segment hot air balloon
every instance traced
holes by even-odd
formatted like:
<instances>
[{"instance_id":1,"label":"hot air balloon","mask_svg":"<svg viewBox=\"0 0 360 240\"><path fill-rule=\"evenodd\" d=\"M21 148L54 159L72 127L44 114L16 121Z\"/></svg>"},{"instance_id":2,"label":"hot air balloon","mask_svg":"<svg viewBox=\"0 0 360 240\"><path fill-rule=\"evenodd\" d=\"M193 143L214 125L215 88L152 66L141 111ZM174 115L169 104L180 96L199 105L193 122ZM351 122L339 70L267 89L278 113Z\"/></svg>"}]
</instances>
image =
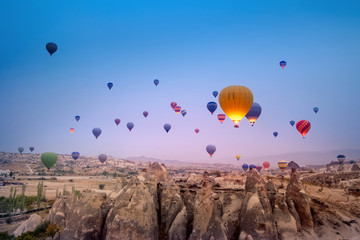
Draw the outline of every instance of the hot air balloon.
<instances>
[{"instance_id":1,"label":"hot air balloon","mask_svg":"<svg viewBox=\"0 0 360 240\"><path fill-rule=\"evenodd\" d=\"M183 116L184 117L187 113L187 111L186 110L182 110L181 113Z\"/></svg>"},{"instance_id":2,"label":"hot air balloon","mask_svg":"<svg viewBox=\"0 0 360 240\"><path fill-rule=\"evenodd\" d=\"M340 163L344 163L345 159L346 159L345 155L339 155L338 154L337 159L339 162Z\"/></svg>"},{"instance_id":3,"label":"hot air balloon","mask_svg":"<svg viewBox=\"0 0 360 240\"><path fill-rule=\"evenodd\" d=\"M286 65L286 61L281 61L280 64L280 66L284 69Z\"/></svg>"},{"instance_id":4,"label":"hot air balloon","mask_svg":"<svg viewBox=\"0 0 360 240\"><path fill-rule=\"evenodd\" d=\"M54 43L50 42L46 44L46 48L50 55L50 56L57 51L57 45Z\"/></svg>"},{"instance_id":5,"label":"hot air balloon","mask_svg":"<svg viewBox=\"0 0 360 240\"><path fill-rule=\"evenodd\" d=\"M145 112L144 110L143 115L145 118L148 116L148 112L146 111Z\"/></svg>"},{"instance_id":6,"label":"hot air balloon","mask_svg":"<svg viewBox=\"0 0 360 240\"><path fill-rule=\"evenodd\" d=\"M211 158L212 156L215 152L216 150L216 146L214 145L210 145L212 144L208 145L207 145L206 150L209 154Z\"/></svg>"},{"instance_id":7,"label":"hot air balloon","mask_svg":"<svg viewBox=\"0 0 360 240\"><path fill-rule=\"evenodd\" d=\"M73 133L74 132L74 128L70 128L70 132Z\"/></svg>"},{"instance_id":8,"label":"hot air balloon","mask_svg":"<svg viewBox=\"0 0 360 240\"><path fill-rule=\"evenodd\" d=\"M154 83L156 86L159 84L159 80L157 79L156 80L155 78Z\"/></svg>"},{"instance_id":9,"label":"hot air balloon","mask_svg":"<svg viewBox=\"0 0 360 240\"><path fill-rule=\"evenodd\" d=\"M43 163L48 170L55 164L58 158L57 154L52 152L44 152L46 153L42 153L41 158L42 163Z\"/></svg>"},{"instance_id":10,"label":"hot air balloon","mask_svg":"<svg viewBox=\"0 0 360 240\"><path fill-rule=\"evenodd\" d=\"M180 113L181 107L179 106L176 106L175 105L174 110L178 115Z\"/></svg>"},{"instance_id":11,"label":"hot air balloon","mask_svg":"<svg viewBox=\"0 0 360 240\"><path fill-rule=\"evenodd\" d=\"M250 164L249 167L251 169L256 169L256 165L254 164Z\"/></svg>"},{"instance_id":12,"label":"hot air balloon","mask_svg":"<svg viewBox=\"0 0 360 240\"><path fill-rule=\"evenodd\" d=\"M314 107L313 110L316 114L319 110L319 108L318 107Z\"/></svg>"},{"instance_id":13,"label":"hot air balloon","mask_svg":"<svg viewBox=\"0 0 360 240\"><path fill-rule=\"evenodd\" d=\"M165 125L163 126L166 132L168 133L171 128L171 125L169 123L165 123L167 124L163 124Z\"/></svg>"},{"instance_id":14,"label":"hot air balloon","mask_svg":"<svg viewBox=\"0 0 360 240\"><path fill-rule=\"evenodd\" d=\"M99 128L94 128L92 131L93 134L96 138L97 139L100 135L102 132L103 131Z\"/></svg>"},{"instance_id":15,"label":"hot air balloon","mask_svg":"<svg viewBox=\"0 0 360 240\"><path fill-rule=\"evenodd\" d=\"M226 115L224 114L218 114L217 117L218 119L221 123L222 124L226 117Z\"/></svg>"},{"instance_id":16,"label":"hot air balloon","mask_svg":"<svg viewBox=\"0 0 360 240\"><path fill-rule=\"evenodd\" d=\"M175 102L171 102L170 106L174 109L177 105L177 103Z\"/></svg>"},{"instance_id":17,"label":"hot air balloon","mask_svg":"<svg viewBox=\"0 0 360 240\"><path fill-rule=\"evenodd\" d=\"M21 155L24 150L24 147L19 147L18 150Z\"/></svg>"},{"instance_id":18,"label":"hot air balloon","mask_svg":"<svg viewBox=\"0 0 360 240\"><path fill-rule=\"evenodd\" d=\"M293 120L291 120L290 123L293 127L295 123L295 121Z\"/></svg>"},{"instance_id":19,"label":"hot air balloon","mask_svg":"<svg viewBox=\"0 0 360 240\"><path fill-rule=\"evenodd\" d=\"M273 132L274 137L277 137L278 136L278 132Z\"/></svg>"},{"instance_id":20,"label":"hot air balloon","mask_svg":"<svg viewBox=\"0 0 360 240\"><path fill-rule=\"evenodd\" d=\"M207 108L211 113L212 115L217 108L217 103L213 102L209 102L208 104L207 102Z\"/></svg>"},{"instance_id":21,"label":"hot air balloon","mask_svg":"<svg viewBox=\"0 0 360 240\"><path fill-rule=\"evenodd\" d=\"M256 169L259 173L262 169L262 166L256 166Z\"/></svg>"},{"instance_id":22,"label":"hot air balloon","mask_svg":"<svg viewBox=\"0 0 360 240\"><path fill-rule=\"evenodd\" d=\"M296 127L297 129L303 137L304 139L305 137L305 136L309 131L311 127L311 125L309 121L305 120L301 120L296 123Z\"/></svg>"},{"instance_id":23,"label":"hot air balloon","mask_svg":"<svg viewBox=\"0 0 360 240\"><path fill-rule=\"evenodd\" d=\"M118 124L122 121L118 118L116 118L115 121L116 125L120 125Z\"/></svg>"},{"instance_id":24,"label":"hot air balloon","mask_svg":"<svg viewBox=\"0 0 360 240\"><path fill-rule=\"evenodd\" d=\"M219 97L219 102L222 109L225 113L234 123L234 127L238 128L238 125L240 121L250 110L253 103L253 95L250 89L244 86L228 86L221 91Z\"/></svg>"},{"instance_id":25,"label":"hot air balloon","mask_svg":"<svg viewBox=\"0 0 360 240\"><path fill-rule=\"evenodd\" d=\"M235 156L237 160L238 160L242 157L238 154Z\"/></svg>"},{"instance_id":26,"label":"hot air balloon","mask_svg":"<svg viewBox=\"0 0 360 240\"><path fill-rule=\"evenodd\" d=\"M80 120L80 116L75 116L76 121L79 121Z\"/></svg>"},{"instance_id":27,"label":"hot air balloon","mask_svg":"<svg viewBox=\"0 0 360 240\"><path fill-rule=\"evenodd\" d=\"M79 158L80 154L79 152L72 152L71 155L74 160L77 160Z\"/></svg>"},{"instance_id":28,"label":"hot air balloon","mask_svg":"<svg viewBox=\"0 0 360 240\"><path fill-rule=\"evenodd\" d=\"M270 168L270 163L268 161L264 161L263 164L264 169L267 170L268 170L269 166Z\"/></svg>"},{"instance_id":29,"label":"hot air balloon","mask_svg":"<svg viewBox=\"0 0 360 240\"><path fill-rule=\"evenodd\" d=\"M107 159L107 155L105 154L100 154L98 157L99 161L103 164Z\"/></svg>"},{"instance_id":30,"label":"hot air balloon","mask_svg":"<svg viewBox=\"0 0 360 240\"><path fill-rule=\"evenodd\" d=\"M213 93L212 93L215 98L217 97L218 93L217 91L213 91Z\"/></svg>"},{"instance_id":31,"label":"hot air balloon","mask_svg":"<svg viewBox=\"0 0 360 240\"><path fill-rule=\"evenodd\" d=\"M242 166L243 170L246 172L247 171L249 167L247 163L246 165L245 162Z\"/></svg>"},{"instance_id":32,"label":"hot air balloon","mask_svg":"<svg viewBox=\"0 0 360 240\"><path fill-rule=\"evenodd\" d=\"M114 84L110 82L108 83L107 84L107 85L110 91L112 89L113 85Z\"/></svg>"},{"instance_id":33,"label":"hot air balloon","mask_svg":"<svg viewBox=\"0 0 360 240\"><path fill-rule=\"evenodd\" d=\"M282 172L287 168L287 161L283 160L282 160L278 162L278 166Z\"/></svg>"},{"instance_id":34,"label":"hot air balloon","mask_svg":"<svg viewBox=\"0 0 360 240\"><path fill-rule=\"evenodd\" d=\"M199 129L195 129L195 133L199 133Z\"/></svg>"},{"instance_id":35,"label":"hot air balloon","mask_svg":"<svg viewBox=\"0 0 360 240\"><path fill-rule=\"evenodd\" d=\"M35 148L31 146L29 149L32 153L33 152Z\"/></svg>"},{"instance_id":36,"label":"hot air balloon","mask_svg":"<svg viewBox=\"0 0 360 240\"><path fill-rule=\"evenodd\" d=\"M254 124L260 115L262 110L260 105L257 103L253 102L252 106L248 113L244 116L248 119L252 126L254 126Z\"/></svg>"},{"instance_id":37,"label":"hot air balloon","mask_svg":"<svg viewBox=\"0 0 360 240\"><path fill-rule=\"evenodd\" d=\"M355 160L350 160L349 162L350 164L354 164L355 162Z\"/></svg>"},{"instance_id":38,"label":"hot air balloon","mask_svg":"<svg viewBox=\"0 0 360 240\"><path fill-rule=\"evenodd\" d=\"M133 128L134 126L134 123L130 122L128 122L127 124L127 128L129 129L130 132Z\"/></svg>"}]
</instances>

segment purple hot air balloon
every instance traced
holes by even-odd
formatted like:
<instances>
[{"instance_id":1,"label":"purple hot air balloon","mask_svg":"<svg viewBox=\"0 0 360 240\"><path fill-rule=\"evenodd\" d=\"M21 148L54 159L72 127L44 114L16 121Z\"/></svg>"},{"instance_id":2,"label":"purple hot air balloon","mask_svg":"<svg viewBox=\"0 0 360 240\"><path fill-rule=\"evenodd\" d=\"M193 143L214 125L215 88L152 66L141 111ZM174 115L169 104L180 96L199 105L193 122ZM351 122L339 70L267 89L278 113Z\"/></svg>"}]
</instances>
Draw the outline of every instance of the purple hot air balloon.
<instances>
[{"instance_id":1,"label":"purple hot air balloon","mask_svg":"<svg viewBox=\"0 0 360 240\"><path fill-rule=\"evenodd\" d=\"M98 157L101 163L103 164L107 159L107 155L105 154L100 154Z\"/></svg>"},{"instance_id":2,"label":"purple hot air balloon","mask_svg":"<svg viewBox=\"0 0 360 240\"><path fill-rule=\"evenodd\" d=\"M128 122L127 124L127 128L129 129L130 132L133 128L134 126L134 123L130 122Z\"/></svg>"},{"instance_id":3,"label":"purple hot air balloon","mask_svg":"<svg viewBox=\"0 0 360 240\"><path fill-rule=\"evenodd\" d=\"M171 128L171 125L169 123L165 123L167 124L163 124L165 125L163 126L166 132L168 133Z\"/></svg>"},{"instance_id":4,"label":"purple hot air balloon","mask_svg":"<svg viewBox=\"0 0 360 240\"><path fill-rule=\"evenodd\" d=\"M121 121L119 118L116 118L115 121L116 125L119 125Z\"/></svg>"},{"instance_id":5,"label":"purple hot air balloon","mask_svg":"<svg viewBox=\"0 0 360 240\"><path fill-rule=\"evenodd\" d=\"M216 149L216 146L211 144L209 145L207 145L206 150L209 154L210 156L211 158L214 153L215 153Z\"/></svg>"},{"instance_id":6,"label":"purple hot air balloon","mask_svg":"<svg viewBox=\"0 0 360 240\"><path fill-rule=\"evenodd\" d=\"M80 116L75 116L76 121L79 121L80 120Z\"/></svg>"},{"instance_id":7,"label":"purple hot air balloon","mask_svg":"<svg viewBox=\"0 0 360 240\"><path fill-rule=\"evenodd\" d=\"M242 166L243 170L246 172L247 171L249 167L247 163L246 165L245 162Z\"/></svg>"},{"instance_id":8,"label":"purple hot air balloon","mask_svg":"<svg viewBox=\"0 0 360 240\"><path fill-rule=\"evenodd\" d=\"M100 135L102 132L103 131L99 128L94 128L92 131L93 134L96 138L97 139Z\"/></svg>"},{"instance_id":9,"label":"purple hot air balloon","mask_svg":"<svg viewBox=\"0 0 360 240\"><path fill-rule=\"evenodd\" d=\"M187 111L186 110L182 110L181 113L183 116L184 117L187 113Z\"/></svg>"},{"instance_id":10,"label":"purple hot air balloon","mask_svg":"<svg viewBox=\"0 0 360 240\"><path fill-rule=\"evenodd\" d=\"M263 166L256 166L256 169L259 173L261 171L262 167Z\"/></svg>"},{"instance_id":11,"label":"purple hot air balloon","mask_svg":"<svg viewBox=\"0 0 360 240\"><path fill-rule=\"evenodd\" d=\"M79 158L80 154L79 152L72 152L72 154L71 155L74 160L77 160Z\"/></svg>"},{"instance_id":12,"label":"purple hot air balloon","mask_svg":"<svg viewBox=\"0 0 360 240\"><path fill-rule=\"evenodd\" d=\"M247 118L252 125L253 127L256 120L257 120L260 115L262 110L260 105L258 103L254 102L251 108L248 113L247 113L245 117Z\"/></svg>"},{"instance_id":13,"label":"purple hot air balloon","mask_svg":"<svg viewBox=\"0 0 360 240\"><path fill-rule=\"evenodd\" d=\"M254 164L250 164L249 167L251 169L256 169L256 165Z\"/></svg>"},{"instance_id":14,"label":"purple hot air balloon","mask_svg":"<svg viewBox=\"0 0 360 240\"><path fill-rule=\"evenodd\" d=\"M145 112L144 110L143 115L145 118L148 116L148 112L146 111Z\"/></svg>"},{"instance_id":15,"label":"purple hot air balloon","mask_svg":"<svg viewBox=\"0 0 360 240\"><path fill-rule=\"evenodd\" d=\"M177 105L177 103L175 102L171 102L170 106L174 109Z\"/></svg>"}]
</instances>

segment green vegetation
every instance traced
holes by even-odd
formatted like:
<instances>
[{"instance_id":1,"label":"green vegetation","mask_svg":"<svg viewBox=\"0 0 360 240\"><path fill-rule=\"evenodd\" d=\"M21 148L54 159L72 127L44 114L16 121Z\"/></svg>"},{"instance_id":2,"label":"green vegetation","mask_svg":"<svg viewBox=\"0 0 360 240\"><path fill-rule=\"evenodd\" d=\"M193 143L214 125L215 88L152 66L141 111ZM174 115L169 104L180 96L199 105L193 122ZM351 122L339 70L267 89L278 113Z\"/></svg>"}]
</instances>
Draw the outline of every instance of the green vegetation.
<instances>
[{"instance_id":1,"label":"green vegetation","mask_svg":"<svg viewBox=\"0 0 360 240\"><path fill-rule=\"evenodd\" d=\"M40 225L33 231L29 231L24 233L15 239L14 237L8 235L7 232L2 234L4 234L4 238L3 237L2 239L0 234L0 240L4 239L8 240L29 240L44 239L51 236L52 240L58 231L60 234L60 228L56 223L55 225L48 222L44 222L44 223Z\"/></svg>"},{"instance_id":2,"label":"green vegetation","mask_svg":"<svg viewBox=\"0 0 360 240\"><path fill-rule=\"evenodd\" d=\"M99 184L99 189L103 190L105 186L105 184Z\"/></svg>"},{"instance_id":3,"label":"green vegetation","mask_svg":"<svg viewBox=\"0 0 360 240\"><path fill-rule=\"evenodd\" d=\"M107 176L108 174L108 172L107 171L103 171L102 174L102 175Z\"/></svg>"},{"instance_id":4,"label":"green vegetation","mask_svg":"<svg viewBox=\"0 0 360 240\"><path fill-rule=\"evenodd\" d=\"M73 186L72 187L72 192L77 200L78 199L81 197L81 192L78 190Z\"/></svg>"},{"instance_id":5,"label":"green vegetation","mask_svg":"<svg viewBox=\"0 0 360 240\"><path fill-rule=\"evenodd\" d=\"M69 182L73 182L73 179L69 179Z\"/></svg>"}]
</instances>

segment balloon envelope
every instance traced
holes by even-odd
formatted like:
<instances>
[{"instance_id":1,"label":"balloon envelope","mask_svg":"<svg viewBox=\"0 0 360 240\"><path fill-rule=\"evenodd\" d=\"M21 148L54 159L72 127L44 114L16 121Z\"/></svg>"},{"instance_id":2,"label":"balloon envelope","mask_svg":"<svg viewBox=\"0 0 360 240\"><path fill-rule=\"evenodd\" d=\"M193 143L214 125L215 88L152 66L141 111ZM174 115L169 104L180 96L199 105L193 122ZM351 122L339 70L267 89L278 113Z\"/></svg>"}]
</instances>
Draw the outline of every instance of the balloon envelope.
<instances>
[{"instance_id":1,"label":"balloon envelope","mask_svg":"<svg viewBox=\"0 0 360 240\"><path fill-rule=\"evenodd\" d=\"M258 103L254 102L252 105L251 109L249 111L246 115L245 117L248 119L252 126L254 126L254 124L259 117L261 113L262 110L260 105Z\"/></svg>"},{"instance_id":2,"label":"balloon envelope","mask_svg":"<svg viewBox=\"0 0 360 240\"><path fill-rule=\"evenodd\" d=\"M79 121L80 120L80 116L75 116L76 121Z\"/></svg>"},{"instance_id":3,"label":"balloon envelope","mask_svg":"<svg viewBox=\"0 0 360 240\"><path fill-rule=\"evenodd\" d=\"M273 132L274 137L277 137L278 136L278 132Z\"/></svg>"},{"instance_id":4,"label":"balloon envelope","mask_svg":"<svg viewBox=\"0 0 360 240\"><path fill-rule=\"evenodd\" d=\"M181 110L181 106L176 106L175 105L174 110L177 114L179 114Z\"/></svg>"},{"instance_id":5,"label":"balloon envelope","mask_svg":"<svg viewBox=\"0 0 360 240\"><path fill-rule=\"evenodd\" d=\"M110 91L112 89L113 85L113 83L109 82L107 85Z\"/></svg>"},{"instance_id":6,"label":"balloon envelope","mask_svg":"<svg viewBox=\"0 0 360 240\"><path fill-rule=\"evenodd\" d=\"M165 125L163 126L166 132L168 133L171 128L171 125L169 123L165 123L167 124L163 124Z\"/></svg>"},{"instance_id":7,"label":"balloon envelope","mask_svg":"<svg viewBox=\"0 0 360 240\"><path fill-rule=\"evenodd\" d=\"M199 129L195 129L195 133L199 133Z\"/></svg>"},{"instance_id":8,"label":"balloon envelope","mask_svg":"<svg viewBox=\"0 0 360 240\"><path fill-rule=\"evenodd\" d=\"M337 160L341 163L343 163L344 162L346 158L345 155L341 155L343 154L337 156Z\"/></svg>"},{"instance_id":9,"label":"balloon envelope","mask_svg":"<svg viewBox=\"0 0 360 240\"><path fill-rule=\"evenodd\" d=\"M251 169L256 169L256 165L254 164L250 164L249 167Z\"/></svg>"},{"instance_id":10,"label":"balloon envelope","mask_svg":"<svg viewBox=\"0 0 360 240\"><path fill-rule=\"evenodd\" d=\"M29 149L32 153L33 152L35 148L34 147L30 147Z\"/></svg>"},{"instance_id":11,"label":"balloon envelope","mask_svg":"<svg viewBox=\"0 0 360 240\"><path fill-rule=\"evenodd\" d=\"M217 108L217 103L213 102L209 102L208 104L207 102L207 108L211 113L212 115L214 113Z\"/></svg>"},{"instance_id":12,"label":"balloon envelope","mask_svg":"<svg viewBox=\"0 0 360 240\"><path fill-rule=\"evenodd\" d=\"M73 133L74 132L74 128L70 128L70 132Z\"/></svg>"},{"instance_id":13,"label":"balloon envelope","mask_svg":"<svg viewBox=\"0 0 360 240\"><path fill-rule=\"evenodd\" d=\"M314 107L313 110L316 114L319 110L319 108L318 107Z\"/></svg>"},{"instance_id":14,"label":"balloon envelope","mask_svg":"<svg viewBox=\"0 0 360 240\"><path fill-rule=\"evenodd\" d=\"M174 109L177 105L177 103L175 102L171 102L170 106Z\"/></svg>"},{"instance_id":15,"label":"balloon envelope","mask_svg":"<svg viewBox=\"0 0 360 240\"><path fill-rule=\"evenodd\" d=\"M350 164L354 164L355 162L355 160L350 160L349 162Z\"/></svg>"},{"instance_id":16,"label":"balloon envelope","mask_svg":"<svg viewBox=\"0 0 360 240\"><path fill-rule=\"evenodd\" d=\"M253 95L250 89L244 86L234 85L236 86L229 86L223 89L220 93L219 98L219 102L222 109L225 113L234 123L234 127L239 127L238 124L243 117L248 113L252 106L253 102Z\"/></svg>"},{"instance_id":17,"label":"balloon envelope","mask_svg":"<svg viewBox=\"0 0 360 240\"><path fill-rule=\"evenodd\" d=\"M269 166L270 168L270 163L268 161L264 161L263 164L264 169L267 170L268 170Z\"/></svg>"},{"instance_id":18,"label":"balloon envelope","mask_svg":"<svg viewBox=\"0 0 360 240\"><path fill-rule=\"evenodd\" d=\"M57 51L57 45L55 43L51 42L50 42L46 44L46 48L50 55L50 56Z\"/></svg>"},{"instance_id":19,"label":"balloon envelope","mask_svg":"<svg viewBox=\"0 0 360 240\"><path fill-rule=\"evenodd\" d=\"M181 113L183 116L184 117L187 113L187 111L186 110L182 110Z\"/></svg>"},{"instance_id":20,"label":"balloon envelope","mask_svg":"<svg viewBox=\"0 0 360 240\"><path fill-rule=\"evenodd\" d=\"M156 80L155 78L154 83L156 86L159 84L159 80L157 79ZM166 85L166 84L165 83L165 85Z\"/></svg>"},{"instance_id":21,"label":"balloon envelope","mask_svg":"<svg viewBox=\"0 0 360 240\"><path fill-rule=\"evenodd\" d=\"M102 163L104 163L107 159L107 155L105 154L100 154L98 157L99 161Z\"/></svg>"},{"instance_id":22,"label":"balloon envelope","mask_svg":"<svg viewBox=\"0 0 360 240\"><path fill-rule=\"evenodd\" d=\"M145 112L144 110L143 115L145 118L148 116L148 112L146 111Z\"/></svg>"},{"instance_id":23,"label":"balloon envelope","mask_svg":"<svg viewBox=\"0 0 360 240\"><path fill-rule=\"evenodd\" d=\"M118 118L116 118L115 121L116 125L120 125L118 124L122 121Z\"/></svg>"},{"instance_id":24,"label":"balloon envelope","mask_svg":"<svg viewBox=\"0 0 360 240\"><path fill-rule=\"evenodd\" d=\"M217 91L213 91L213 93L212 93L215 98L217 97L218 93Z\"/></svg>"},{"instance_id":25,"label":"balloon envelope","mask_svg":"<svg viewBox=\"0 0 360 240\"><path fill-rule=\"evenodd\" d=\"M256 169L259 173L262 169L262 166L256 166Z\"/></svg>"},{"instance_id":26,"label":"balloon envelope","mask_svg":"<svg viewBox=\"0 0 360 240\"><path fill-rule=\"evenodd\" d=\"M218 114L217 117L220 122L223 123L224 119L225 121L226 115L224 114Z\"/></svg>"},{"instance_id":27,"label":"balloon envelope","mask_svg":"<svg viewBox=\"0 0 360 240\"><path fill-rule=\"evenodd\" d=\"M242 157L238 154L235 156L237 160L238 160Z\"/></svg>"},{"instance_id":28,"label":"balloon envelope","mask_svg":"<svg viewBox=\"0 0 360 240\"><path fill-rule=\"evenodd\" d=\"M296 127L299 132L303 137L304 139L306 135L309 131L311 127L311 125L309 121L305 120L301 120L296 123Z\"/></svg>"},{"instance_id":29,"label":"balloon envelope","mask_svg":"<svg viewBox=\"0 0 360 240\"><path fill-rule=\"evenodd\" d=\"M286 65L286 61L281 61L280 64L280 66L284 69Z\"/></svg>"},{"instance_id":30,"label":"balloon envelope","mask_svg":"<svg viewBox=\"0 0 360 240\"><path fill-rule=\"evenodd\" d=\"M128 122L127 124L127 128L129 129L130 132L133 128L134 126L134 123L130 122Z\"/></svg>"},{"instance_id":31,"label":"balloon envelope","mask_svg":"<svg viewBox=\"0 0 360 240\"><path fill-rule=\"evenodd\" d=\"M249 167L247 163L246 165L245 162L242 166L243 170L246 171L247 171Z\"/></svg>"},{"instance_id":32,"label":"balloon envelope","mask_svg":"<svg viewBox=\"0 0 360 240\"><path fill-rule=\"evenodd\" d=\"M94 128L92 131L93 134L96 138L97 139L100 135L102 132L103 131L99 128Z\"/></svg>"},{"instance_id":33,"label":"balloon envelope","mask_svg":"<svg viewBox=\"0 0 360 240\"><path fill-rule=\"evenodd\" d=\"M72 154L71 155L74 160L77 160L79 158L80 154L79 152L72 152Z\"/></svg>"},{"instance_id":34,"label":"balloon envelope","mask_svg":"<svg viewBox=\"0 0 360 240\"><path fill-rule=\"evenodd\" d=\"M44 164L47 169L50 169L56 162L58 158L57 154L52 152L46 152L41 154L41 160L43 164Z\"/></svg>"},{"instance_id":35,"label":"balloon envelope","mask_svg":"<svg viewBox=\"0 0 360 240\"><path fill-rule=\"evenodd\" d=\"M207 145L206 150L209 154L211 158L212 156L215 152L216 150L216 146L214 145L210 145L212 144L208 145Z\"/></svg>"},{"instance_id":36,"label":"balloon envelope","mask_svg":"<svg viewBox=\"0 0 360 240\"><path fill-rule=\"evenodd\" d=\"M21 154L24 150L24 147L19 147L18 150Z\"/></svg>"},{"instance_id":37,"label":"balloon envelope","mask_svg":"<svg viewBox=\"0 0 360 240\"><path fill-rule=\"evenodd\" d=\"M295 121L293 120L291 120L290 123L293 127L295 123Z\"/></svg>"},{"instance_id":38,"label":"balloon envelope","mask_svg":"<svg viewBox=\"0 0 360 240\"><path fill-rule=\"evenodd\" d=\"M278 166L282 172L283 171L287 168L287 162L288 161L282 160L278 162Z\"/></svg>"}]
</instances>

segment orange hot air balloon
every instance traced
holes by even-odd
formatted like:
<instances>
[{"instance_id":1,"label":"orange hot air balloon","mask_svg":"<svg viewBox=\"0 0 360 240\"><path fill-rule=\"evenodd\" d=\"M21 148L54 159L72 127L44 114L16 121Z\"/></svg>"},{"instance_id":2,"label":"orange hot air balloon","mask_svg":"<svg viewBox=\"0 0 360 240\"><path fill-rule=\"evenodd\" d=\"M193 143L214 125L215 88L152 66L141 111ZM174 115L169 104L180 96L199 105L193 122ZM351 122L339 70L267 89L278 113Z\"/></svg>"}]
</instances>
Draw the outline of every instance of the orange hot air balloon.
<instances>
[{"instance_id":1,"label":"orange hot air balloon","mask_svg":"<svg viewBox=\"0 0 360 240\"><path fill-rule=\"evenodd\" d=\"M74 128L70 128L70 132L73 133L74 132Z\"/></svg>"},{"instance_id":2,"label":"orange hot air balloon","mask_svg":"<svg viewBox=\"0 0 360 240\"><path fill-rule=\"evenodd\" d=\"M244 86L234 85L236 86L229 86L223 89L220 93L219 98L219 102L222 109L225 113L234 123L234 127L238 128L238 125L241 119L244 118L251 108L253 103L253 95L250 89Z\"/></svg>"},{"instance_id":3,"label":"orange hot air balloon","mask_svg":"<svg viewBox=\"0 0 360 240\"><path fill-rule=\"evenodd\" d=\"M301 120L297 122L296 127L297 129L303 137L304 139L305 137L305 136L309 131L311 127L311 125L309 121L305 120Z\"/></svg>"},{"instance_id":4,"label":"orange hot air balloon","mask_svg":"<svg viewBox=\"0 0 360 240\"><path fill-rule=\"evenodd\" d=\"M264 161L266 162L263 162L263 166L265 170L268 170L269 166L270 168L270 163L268 161Z\"/></svg>"},{"instance_id":5,"label":"orange hot air balloon","mask_svg":"<svg viewBox=\"0 0 360 240\"><path fill-rule=\"evenodd\" d=\"M176 106L173 108L176 113L179 114L181 110L181 107L180 106Z\"/></svg>"}]
</instances>

